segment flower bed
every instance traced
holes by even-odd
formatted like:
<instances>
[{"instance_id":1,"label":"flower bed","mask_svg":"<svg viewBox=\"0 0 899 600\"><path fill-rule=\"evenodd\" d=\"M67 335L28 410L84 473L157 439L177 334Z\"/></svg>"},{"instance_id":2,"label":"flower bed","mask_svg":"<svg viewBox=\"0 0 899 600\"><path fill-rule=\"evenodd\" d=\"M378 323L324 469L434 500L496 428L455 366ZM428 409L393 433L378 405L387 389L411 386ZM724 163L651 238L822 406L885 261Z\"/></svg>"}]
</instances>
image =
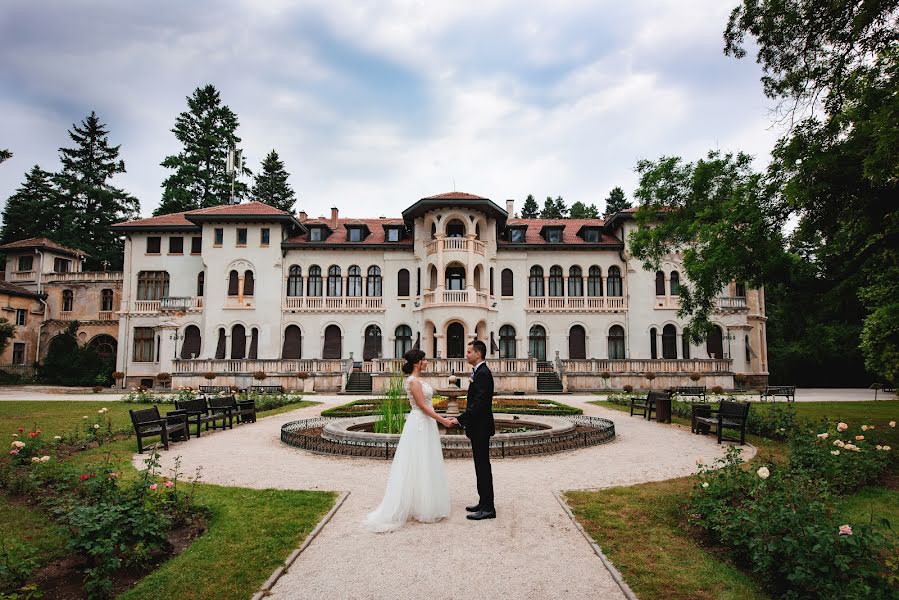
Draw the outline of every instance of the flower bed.
<instances>
[{"instance_id":1,"label":"flower bed","mask_svg":"<svg viewBox=\"0 0 899 600\"><path fill-rule=\"evenodd\" d=\"M495 398L492 405L493 413L544 415L573 415L582 414L582 410L556 401L545 399L515 398ZM345 417L368 416L378 414L380 407L381 399L365 399L351 402L346 404L322 411L322 417ZM447 398L435 395L433 399L433 405L436 410L443 411L447 409ZM458 405L460 410L465 410L467 401L463 398L459 398ZM404 412L409 412L410 408L407 401L403 408Z\"/></svg>"}]
</instances>

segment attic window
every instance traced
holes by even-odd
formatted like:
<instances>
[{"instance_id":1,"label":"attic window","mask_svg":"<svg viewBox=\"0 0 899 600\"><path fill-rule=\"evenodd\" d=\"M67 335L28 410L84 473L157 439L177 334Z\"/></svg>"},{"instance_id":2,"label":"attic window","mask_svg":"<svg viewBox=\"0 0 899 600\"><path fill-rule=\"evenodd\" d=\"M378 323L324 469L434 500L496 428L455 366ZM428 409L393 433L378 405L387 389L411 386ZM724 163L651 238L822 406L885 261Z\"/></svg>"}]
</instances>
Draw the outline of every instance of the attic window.
<instances>
[{"instance_id":1,"label":"attic window","mask_svg":"<svg viewBox=\"0 0 899 600\"><path fill-rule=\"evenodd\" d=\"M599 243L600 233L598 229L585 229L582 236L584 241L592 243Z\"/></svg>"},{"instance_id":2,"label":"attic window","mask_svg":"<svg viewBox=\"0 0 899 600\"><path fill-rule=\"evenodd\" d=\"M388 242L398 242L400 239L400 230L397 228L386 228L386 238Z\"/></svg>"},{"instance_id":3,"label":"attic window","mask_svg":"<svg viewBox=\"0 0 899 600\"><path fill-rule=\"evenodd\" d=\"M322 241L323 238L322 233L322 228L318 227L314 227L309 229L309 241Z\"/></svg>"},{"instance_id":4,"label":"attic window","mask_svg":"<svg viewBox=\"0 0 899 600\"><path fill-rule=\"evenodd\" d=\"M351 227L353 228L348 228L348 241L353 242L361 242L363 238L363 232L361 228L355 227Z\"/></svg>"},{"instance_id":5,"label":"attic window","mask_svg":"<svg viewBox=\"0 0 899 600\"><path fill-rule=\"evenodd\" d=\"M550 228L546 230L545 237L546 241L550 243L560 243L562 240L562 228Z\"/></svg>"},{"instance_id":6,"label":"attic window","mask_svg":"<svg viewBox=\"0 0 899 600\"><path fill-rule=\"evenodd\" d=\"M511 228L510 231L510 242L515 243L525 243L525 228Z\"/></svg>"}]
</instances>

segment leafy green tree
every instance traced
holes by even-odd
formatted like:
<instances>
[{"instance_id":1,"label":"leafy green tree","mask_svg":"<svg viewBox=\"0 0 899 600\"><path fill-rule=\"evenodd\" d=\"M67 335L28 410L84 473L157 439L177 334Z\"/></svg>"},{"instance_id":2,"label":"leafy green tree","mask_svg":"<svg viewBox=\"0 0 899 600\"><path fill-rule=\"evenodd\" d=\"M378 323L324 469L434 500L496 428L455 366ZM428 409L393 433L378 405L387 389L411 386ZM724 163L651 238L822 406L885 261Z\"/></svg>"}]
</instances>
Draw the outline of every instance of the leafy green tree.
<instances>
[{"instance_id":1,"label":"leafy green tree","mask_svg":"<svg viewBox=\"0 0 899 600\"><path fill-rule=\"evenodd\" d=\"M255 179L255 184L251 192L252 196L257 200L291 213L296 200L294 191L288 182L289 175L286 170L276 151L272 150L266 157L262 163L262 169Z\"/></svg>"},{"instance_id":2,"label":"leafy green tree","mask_svg":"<svg viewBox=\"0 0 899 600\"><path fill-rule=\"evenodd\" d=\"M539 207L533 195L529 194L526 199L522 208L521 214L521 218L526 219L533 219L538 218L539 212Z\"/></svg>"},{"instance_id":3,"label":"leafy green tree","mask_svg":"<svg viewBox=\"0 0 899 600\"><path fill-rule=\"evenodd\" d=\"M94 111L79 124L75 124L68 133L74 147L59 149L62 169L56 176L56 185L59 192L61 223L60 236L62 242L85 251L91 255L89 265L96 269L106 260L112 268L121 268L124 242L118 235L110 230L110 226L117 222L134 218L139 214L139 201L123 190L112 185L111 180L115 175L126 172L124 161L119 158L120 146L111 146L108 141L108 131Z\"/></svg>"},{"instance_id":4,"label":"leafy green tree","mask_svg":"<svg viewBox=\"0 0 899 600\"><path fill-rule=\"evenodd\" d=\"M599 217L599 212L597 207L593 204L587 205L579 201L573 203L570 209L569 218L574 219L590 219Z\"/></svg>"},{"instance_id":5,"label":"leafy green tree","mask_svg":"<svg viewBox=\"0 0 899 600\"><path fill-rule=\"evenodd\" d=\"M0 148L0 164L1 164L7 160L8 160L14 155L9 150Z\"/></svg>"},{"instance_id":6,"label":"leafy green tree","mask_svg":"<svg viewBox=\"0 0 899 600\"><path fill-rule=\"evenodd\" d=\"M568 214L569 210L561 196L559 196L555 199L547 195L544 206L539 218L548 219L563 219L568 218Z\"/></svg>"},{"instance_id":7,"label":"leafy green tree","mask_svg":"<svg viewBox=\"0 0 899 600\"><path fill-rule=\"evenodd\" d=\"M167 156L160 164L174 171L163 183L163 195L161 204L153 213L158 215L226 204L230 201L232 178L226 171L229 148L239 149L241 139L235 134L239 123L236 114L227 106L223 104L218 89L210 84L198 89L187 99L188 110L179 115L172 131L183 147L179 154ZM238 201L247 194L247 185L237 179L234 183L234 196ZM252 175L251 171L244 167L240 175Z\"/></svg>"},{"instance_id":8,"label":"leafy green tree","mask_svg":"<svg viewBox=\"0 0 899 600\"><path fill-rule=\"evenodd\" d=\"M3 226L0 232L0 243L6 244L13 241L40 236L46 236L54 239L61 228L62 220L59 212L60 206L57 192L53 184L53 175L36 165L26 175L25 181L7 201L2 211Z\"/></svg>"},{"instance_id":9,"label":"leafy green tree","mask_svg":"<svg viewBox=\"0 0 899 600\"><path fill-rule=\"evenodd\" d=\"M4 317L0 317L0 355L4 352L8 346L9 342L15 335L15 327Z\"/></svg>"},{"instance_id":10,"label":"leafy green tree","mask_svg":"<svg viewBox=\"0 0 899 600\"><path fill-rule=\"evenodd\" d=\"M603 216L608 217L624 210L632 208L632 204L626 197L622 188L617 186L611 190L605 202L606 208Z\"/></svg>"},{"instance_id":11,"label":"leafy green tree","mask_svg":"<svg viewBox=\"0 0 899 600\"><path fill-rule=\"evenodd\" d=\"M105 385L111 383L111 376L114 366L111 360L104 360L95 349L87 345L79 345L77 337L80 323L73 321L68 325L64 331L53 338L50 343L46 357L40 369L41 379L46 382L54 384L92 386L102 381Z\"/></svg>"}]
</instances>

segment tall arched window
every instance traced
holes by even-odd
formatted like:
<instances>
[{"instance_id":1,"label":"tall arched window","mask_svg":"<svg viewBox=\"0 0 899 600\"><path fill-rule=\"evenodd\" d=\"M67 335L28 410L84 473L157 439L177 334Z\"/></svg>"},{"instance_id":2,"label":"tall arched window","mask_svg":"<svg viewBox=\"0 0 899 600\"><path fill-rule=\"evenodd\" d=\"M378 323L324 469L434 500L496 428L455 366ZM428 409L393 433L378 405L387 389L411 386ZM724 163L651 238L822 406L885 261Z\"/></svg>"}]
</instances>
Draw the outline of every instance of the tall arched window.
<instances>
[{"instance_id":1,"label":"tall arched window","mask_svg":"<svg viewBox=\"0 0 899 600\"><path fill-rule=\"evenodd\" d=\"M568 296L573 297L579 297L583 296L583 276L581 267L577 266L573 266L569 268L568 291Z\"/></svg>"},{"instance_id":2,"label":"tall arched window","mask_svg":"<svg viewBox=\"0 0 899 600\"><path fill-rule=\"evenodd\" d=\"M507 268L502 270L501 275L501 295L505 297L510 297L514 295L513 271Z\"/></svg>"},{"instance_id":3,"label":"tall arched window","mask_svg":"<svg viewBox=\"0 0 899 600\"><path fill-rule=\"evenodd\" d=\"M244 359L246 356L246 331L243 325L237 324L232 327L231 334L231 350L230 359Z\"/></svg>"},{"instance_id":4,"label":"tall arched window","mask_svg":"<svg viewBox=\"0 0 899 600\"><path fill-rule=\"evenodd\" d=\"M300 328L296 325L290 325L285 328L282 350L282 359L300 359L302 352L302 336Z\"/></svg>"},{"instance_id":5,"label":"tall arched window","mask_svg":"<svg viewBox=\"0 0 899 600\"><path fill-rule=\"evenodd\" d=\"M321 268L316 265L312 265L309 270L309 274L307 284L307 296L314 297L321 297L323 294L323 286Z\"/></svg>"},{"instance_id":6,"label":"tall arched window","mask_svg":"<svg viewBox=\"0 0 899 600\"><path fill-rule=\"evenodd\" d=\"M69 312L73 310L74 302L74 295L72 290L68 289L62 291L62 312Z\"/></svg>"},{"instance_id":7,"label":"tall arched window","mask_svg":"<svg viewBox=\"0 0 899 600\"><path fill-rule=\"evenodd\" d=\"M619 325L614 325L609 329L608 340L608 351L609 359L625 359L625 333L623 327Z\"/></svg>"},{"instance_id":8,"label":"tall arched window","mask_svg":"<svg viewBox=\"0 0 899 600\"><path fill-rule=\"evenodd\" d=\"M251 330L251 337L250 346L248 354L249 359L258 359L258 328L254 327Z\"/></svg>"},{"instance_id":9,"label":"tall arched window","mask_svg":"<svg viewBox=\"0 0 899 600\"><path fill-rule=\"evenodd\" d=\"M657 296L665 296L665 279L663 271L657 271L655 279L655 292Z\"/></svg>"},{"instance_id":10,"label":"tall arched window","mask_svg":"<svg viewBox=\"0 0 899 600\"><path fill-rule=\"evenodd\" d=\"M650 351L651 359L658 359L657 340L657 332L656 328L651 328L649 332L650 338Z\"/></svg>"},{"instance_id":11,"label":"tall arched window","mask_svg":"<svg viewBox=\"0 0 899 600\"><path fill-rule=\"evenodd\" d=\"M246 270L244 276L244 296L254 296L254 273L250 270Z\"/></svg>"},{"instance_id":12,"label":"tall arched window","mask_svg":"<svg viewBox=\"0 0 899 600\"><path fill-rule=\"evenodd\" d=\"M109 312L113 310L113 301L114 295L112 289L103 289L101 292L101 305L100 310L105 312Z\"/></svg>"},{"instance_id":13,"label":"tall arched window","mask_svg":"<svg viewBox=\"0 0 899 600\"><path fill-rule=\"evenodd\" d=\"M611 266L608 271L607 282L607 296L618 297L623 296L623 290L621 274L619 267L615 266Z\"/></svg>"},{"instance_id":14,"label":"tall arched window","mask_svg":"<svg viewBox=\"0 0 899 600\"><path fill-rule=\"evenodd\" d=\"M338 326L331 324L325 329L324 344L322 354L322 359L340 359L342 356L342 332Z\"/></svg>"},{"instance_id":15,"label":"tall arched window","mask_svg":"<svg viewBox=\"0 0 899 600\"><path fill-rule=\"evenodd\" d=\"M586 333L584 328L580 325L573 325L569 331L569 359L578 360L586 359Z\"/></svg>"},{"instance_id":16,"label":"tall arched window","mask_svg":"<svg viewBox=\"0 0 899 600\"><path fill-rule=\"evenodd\" d=\"M138 273L137 288L137 300L159 300L164 297L168 297L169 287L169 274L165 271L142 271Z\"/></svg>"},{"instance_id":17,"label":"tall arched window","mask_svg":"<svg viewBox=\"0 0 899 600\"><path fill-rule=\"evenodd\" d=\"M677 335L675 326L671 324L663 326L662 335L662 355L664 359L677 359Z\"/></svg>"},{"instance_id":18,"label":"tall arched window","mask_svg":"<svg viewBox=\"0 0 899 600\"><path fill-rule=\"evenodd\" d=\"M593 297L598 297L603 295L601 271L600 267L594 265L589 268L587 284L587 295Z\"/></svg>"},{"instance_id":19,"label":"tall arched window","mask_svg":"<svg viewBox=\"0 0 899 600\"><path fill-rule=\"evenodd\" d=\"M560 266L557 265L552 267L551 266L549 278L549 295L555 297L564 296L564 288L563 271Z\"/></svg>"},{"instance_id":20,"label":"tall arched window","mask_svg":"<svg viewBox=\"0 0 899 600\"><path fill-rule=\"evenodd\" d=\"M510 325L505 325L501 327L499 332L500 338L499 344L500 358L516 358L517 351L516 334L515 328Z\"/></svg>"},{"instance_id":21,"label":"tall arched window","mask_svg":"<svg viewBox=\"0 0 899 600\"><path fill-rule=\"evenodd\" d=\"M689 332L688 328L684 328L682 332L682 359L691 359L691 354L690 350L691 346Z\"/></svg>"},{"instance_id":22,"label":"tall arched window","mask_svg":"<svg viewBox=\"0 0 899 600\"><path fill-rule=\"evenodd\" d=\"M395 331L395 358L403 358L406 352L412 349L412 331L410 327L406 325L399 325Z\"/></svg>"},{"instance_id":23,"label":"tall arched window","mask_svg":"<svg viewBox=\"0 0 899 600\"><path fill-rule=\"evenodd\" d=\"M751 354L752 352L750 343L750 339L748 335L745 335L744 343L745 345L745 360L747 368L751 361Z\"/></svg>"},{"instance_id":24,"label":"tall arched window","mask_svg":"<svg viewBox=\"0 0 899 600\"><path fill-rule=\"evenodd\" d=\"M670 296L679 296L680 290L679 271L672 271L670 275Z\"/></svg>"},{"instance_id":25,"label":"tall arched window","mask_svg":"<svg viewBox=\"0 0 899 600\"><path fill-rule=\"evenodd\" d=\"M535 325L531 327L529 334L529 348L530 356L537 359L539 361L546 361L546 331L541 325Z\"/></svg>"},{"instance_id":26,"label":"tall arched window","mask_svg":"<svg viewBox=\"0 0 899 600\"><path fill-rule=\"evenodd\" d=\"M199 356L201 348L201 333L199 328L195 325L188 325L184 331L184 339L182 343L181 351L180 355L182 359L192 359Z\"/></svg>"},{"instance_id":27,"label":"tall arched window","mask_svg":"<svg viewBox=\"0 0 899 600\"><path fill-rule=\"evenodd\" d=\"M397 277L397 295L400 297L408 297L410 294L410 277L408 269L399 269ZM436 282L436 274L434 278ZM437 286L435 282L433 286ZM431 288L433 291L434 287Z\"/></svg>"},{"instance_id":28,"label":"tall arched window","mask_svg":"<svg viewBox=\"0 0 899 600\"><path fill-rule=\"evenodd\" d=\"M380 267L375 266L370 266L367 271L366 294L369 297L382 297L382 280Z\"/></svg>"},{"instance_id":29,"label":"tall arched window","mask_svg":"<svg viewBox=\"0 0 899 600\"><path fill-rule=\"evenodd\" d=\"M541 297L545 295L544 290L544 279L542 266L534 266L530 268L529 285L529 296L534 297Z\"/></svg>"},{"instance_id":30,"label":"tall arched window","mask_svg":"<svg viewBox=\"0 0 899 600\"><path fill-rule=\"evenodd\" d=\"M746 288L744 282L735 282L735 296L737 297L746 298Z\"/></svg>"},{"instance_id":31,"label":"tall arched window","mask_svg":"<svg viewBox=\"0 0 899 600\"><path fill-rule=\"evenodd\" d=\"M203 297L205 292L205 272L199 272L197 276L197 284L196 293L197 297Z\"/></svg>"},{"instance_id":32,"label":"tall arched window","mask_svg":"<svg viewBox=\"0 0 899 600\"><path fill-rule=\"evenodd\" d=\"M216 348L215 359L224 359L226 354L226 332L224 328L219 328L217 341Z\"/></svg>"},{"instance_id":33,"label":"tall arched window","mask_svg":"<svg viewBox=\"0 0 899 600\"><path fill-rule=\"evenodd\" d=\"M328 273L327 296L332 297L339 297L343 295L342 288L341 270L339 266L334 265L334 266L329 267Z\"/></svg>"},{"instance_id":34,"label":"tall arched window","mask_svg":"<svg viewBox=\"0 0 899 600\"><path fill-rule=\"evenodd\" d=\"M446 228L446 237L460 238L465 236L466 232L465 224L461 221L457 219L453 219L447 223Z\"/></svg>"},{"instance_id":35,"label":"tall arched window","mask_svg":"<svg viewBox=\"0 0 899 600\"><path fill-rule=\"evenodd\" d=\"M366 361L381 357L382 351L382 336L380 328L376 325L369 325L365 331L363 350L363 360Z\"/></svg>"},{"instance_id":36,"label":"tall arched window","mask_svg":"<svg viewBox=\"0 0 899 600\"><path fill-rule=\"evenodd\" d=\"M239 296L239 276L237 270L231 270L229 273L228 296Z\"/></svg>"},{"instance_id":37,"label":"tall arched window","mask_svg":"<svg viewBox=\"0 0 899 600\"><path fill-rule=\"evenodd\" d=\"M494 294L494 267L490 267L489 270L489 293L492 297Z\"/></svg>"},{"instance_id":38,"label":"tall arched window","mask_svg":"<svg viewBox=\"0 0 899 600\"><path fill-rule=\"evenodd\" d=\"M361 271L360 267L353 265L348 268L347 285L347 296L354 297L361 297L363 292Z\"/></svg>"},{"instance_id":39,"label":"tall arched window","mask_svg":"<svg viewBox=\"0 0 899 600\"><path fill-rule=\"evenodd\" d=\"M287 296L295 297L303 295L303 279L301 266L296 265L292 265L289 270L287 285Z\"/></svg>"},{"instance_id":40,"label":"tall arched window","mask_svg":"<svg viewBox=\"0 0 899 600\"><path fill-rule=\"evenodd\" d=\"M706 340L706 347L709 358L720 359L724 358L723 351L723 336L722 329L717 325L713 325Z\"/></svg>"}]
</instances>

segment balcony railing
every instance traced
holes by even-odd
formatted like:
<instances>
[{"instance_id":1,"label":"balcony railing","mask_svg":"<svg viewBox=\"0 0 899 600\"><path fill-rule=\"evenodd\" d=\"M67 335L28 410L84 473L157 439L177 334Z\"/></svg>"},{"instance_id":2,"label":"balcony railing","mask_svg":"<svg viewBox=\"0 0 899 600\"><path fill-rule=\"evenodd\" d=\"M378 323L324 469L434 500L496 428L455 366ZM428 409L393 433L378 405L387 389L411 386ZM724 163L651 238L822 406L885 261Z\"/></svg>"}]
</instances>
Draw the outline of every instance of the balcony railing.
<instances>
[{"instance_id":1,"label":"balcony railing","mask_svg":"<svg viewBox=\"0 0 899 600\"><path fill-rule=\"evenodd\" d=\"M426 251L428 255L436 254L442 246L444 252L451 251L456 251L467 252L470 250L481 255L485 255L486 249L486 243L480 240L454 237L440 239L431 240L426 243Z\"/></svg>"},{"instance_id":2,"label":"balcony railing","mask_svg":"<svg viewBox=\"0 0 899 600\"><path fill-rule=\"evenodd\" d=\"M574 360L562 360L563 371L567 373L598 374L603 372L616 373L636 373L653 372L657 374L662 373L719 373L732 371L732 360L728 359L601 359Z\"/></svg>"},{"instance_id":3,"label":"balcony railing","mask_svg":"<svg viewBox=\"0 0 899 600\"><path fill-rule=\"evenodd\" d=\"M425 306L446 305L469 305L483 307L488 307L489 296L485 293L479 292L472 290L444 290L439 292L425 292L423 296L423 302Z\"/></svg>"},{"instance_id":4,"label":"balcony railing","mask_svg":"<svg viewBox=\"0 0 899 600\"><path fill-rule=\"evenodd\" d=\"M627 309L626 299L622 297L554 297L529 297L527 310L539 310L545 312L590 312L619 311Z\"/></svg>"},{"instance_id":5,"label":"balcony railing","mask_svg":"<svg viewBox=\"0 0 899 600\"><path fill-rule=\"evenodd\" d=\"M116 320L115 311L99 311L99 320L104 321Z\"/></svg>"},{"instance_id":6,"label":"balcony railing","mask_svg":"<svg viewBox=\"0 0 899 600\"><path fill-rule=\"evenodd\" d=\"M68 281L72 282L81 281L123 281L123 274L121 271L85 271L81 272L44 273L41 280L45 282L56 281Z\"/></svg>"},{"instance_id":7,"label":"balcony railing","mask_svg":"<svg viewBox=\"0 0 899 600\"><path fill-rule=\"evenodd\" d=\"M487 359L487 365L493 373L506 373L537 372L537 360L533 358L523 358L521 359ZM462 358L443 358L437 359L429 358L428 372L443 374L466 373L471 371L472 367ZM369 373L396 373L400 372L404 363L404 359L373 359L363 363L363 371Z\"/></svg>"},{"instance_id":8,"label":"balcony railing","mask_svg":"<svg viewBox=\"0 0 899 600\"><path fill-rule=\"evenodd\" d=\"M740 310L747 309L747 301L746 297L720 297L715 301L719 310Z\"/></svg>"},{"instance_id":9,"label":"balcony railing","mask_svg":"<svg viewBox=\"0 0 899 600\"><path fill-rule=\"evenodd\" d=\"M383 297L315 297L289 296L284 299L283 310L312 312L321 311L339 311L356 312L379 311L384 310Z\"/></svg>"},{"instance_id":10,"label":"balcony railing","mask_svg":"<svg viewBox=\"0 0 899 600\"><path fill-rule=\"evenodd\" d=\"M11 273L11 281L33 281L36 279L36 275L34 271L15 271Z\"/></svg>"},{"instance_id":11,"label":"balcony railing","mask_svg":"<svg viewBox=\"0 0 899 600\"><path fill-rule=\"evenodd\" d=\"M204 300L202 297L165 297L159 300L137 300L131 302L130 313L184 312L190 312L203 310Z\"/></svg>"},{"instance_id":12,"label":"balcony railing","mask_svg":"<svg viewBox=\"0 0 899 600\"><path fill-rule=\"evenodd\" d=\"M173 372L182 375L195 375L209 372L227 374L244 374L249 375L260 371L268 374L313 373L341 373L345 371L345 360L295 359L175 359L173 363Z\"/></svg>"},{"instance_id":13,"label":"balcony railing","mask_svg":"<svg viewBox=\"0 0 899 600\"><path fill-rule=\"evenodd\" d=\"M159 312L160 304L160 300L138 300L132 302L132 307L131 312L136 313L155 313Z\"/></svg>"}]
</instances>

